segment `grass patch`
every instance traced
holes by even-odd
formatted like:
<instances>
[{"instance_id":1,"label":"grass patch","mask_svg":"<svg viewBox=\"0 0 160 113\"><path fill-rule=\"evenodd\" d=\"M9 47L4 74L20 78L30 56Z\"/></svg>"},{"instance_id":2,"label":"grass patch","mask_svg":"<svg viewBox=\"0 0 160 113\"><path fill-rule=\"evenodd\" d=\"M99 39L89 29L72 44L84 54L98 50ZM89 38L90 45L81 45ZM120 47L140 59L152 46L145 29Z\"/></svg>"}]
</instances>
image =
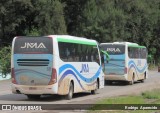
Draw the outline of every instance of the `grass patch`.
<instances>
[{"instance_id":1,"label":"grass patch","mask_svg":"<svg viewBox=\"0 0 160 113\"><path fill-rule=\"evenodd\" d=\"M100 101L96 103L99 104L144 104L144 101L142 97L140 96L124 96L122 97L108 98Z\"/></svg>"},{"instance_id":2,"label":"grass patch","mask_svg":"<svg viewBox=\"0 0 160 113\"><path fill-rule=\"evenodd\" d=\"M152 91L147 91L142 93L142 96L146 99L160 99L160 88L159 90L157 89L156 89Z\"/></svg>"},{"instance_id":3,"label":"grass patch","mask_svg":"<svg viewBox=\"0 0 160 113\"><path fill-rule=\"evenodd\" d=\"M115 110L114 111L115 105L117 109L117 104L121 104L122 105L122 106L120 106L121 109L124 103L125 104L124 107L127 104L136 104L137 106L142 106L138 104L160 104L160 89L153 89L155 90L143 92L142 94L134 96L133 95L131 96L123 96L112 98L108 98L98 101L95 106L94 106L90 109L89 113L91 112L96 113L140 113L138 112L143 113L147 113L160 112L160 110ZM108 107L109 105L110 109L110 110L106 109L108 110L100 110ZM150 107L152 106L150 105L149 105ZM111 110L112 108L114 110ZM141 107L137 107L139 108Z\"/></svg>"}]
</instances>

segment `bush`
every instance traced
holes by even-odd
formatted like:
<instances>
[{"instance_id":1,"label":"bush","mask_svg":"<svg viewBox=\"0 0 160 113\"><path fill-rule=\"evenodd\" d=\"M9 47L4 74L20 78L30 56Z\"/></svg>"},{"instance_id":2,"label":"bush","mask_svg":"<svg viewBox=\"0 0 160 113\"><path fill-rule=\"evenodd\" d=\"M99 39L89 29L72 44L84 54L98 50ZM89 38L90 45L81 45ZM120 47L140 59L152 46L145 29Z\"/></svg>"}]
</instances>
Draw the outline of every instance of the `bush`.
<instances>
[{"instance_id":1,"label":"bush","mask_svg":"<svg viewBox=\"0 0 160 113\"><path fill-rule=\"evenodd\" d=\"M11 67L10 69L11 65L11 47L9 46L7 47L3 47L5 48L0 49L0 68L2 75L6 75L11 72Z\"/></svg>"}]
</instances>

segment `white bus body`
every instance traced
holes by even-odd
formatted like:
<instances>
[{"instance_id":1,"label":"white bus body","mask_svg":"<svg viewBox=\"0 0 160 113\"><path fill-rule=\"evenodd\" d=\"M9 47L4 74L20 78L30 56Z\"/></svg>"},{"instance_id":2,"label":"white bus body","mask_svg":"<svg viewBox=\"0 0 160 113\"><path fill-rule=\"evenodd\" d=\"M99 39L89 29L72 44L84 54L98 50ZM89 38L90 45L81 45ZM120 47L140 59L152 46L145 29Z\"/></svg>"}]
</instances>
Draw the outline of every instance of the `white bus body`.
<instances>
[{"instance_id":1,"label":"white bus body","mask_svg":"<svg viewBox=\"0 0 160 113\"><path fill-rule=\"evenodd\" d=\"M64 35L50 35L43 37L15 37L12 43L12 54L11 58L12 78L12 92L15 93L25 94L30 98L35 98L38 96L45 94L53 94L66 95L67 99L71 99L74 92L75 93L89 91L91 91L91 93L95 93L96 90L104 87L104 76L101 65L99 49L96 41L84 38L80 38L72 36Z\"/></svg>"},{"instance_id":2,"label":"white bus body","mask_svg":"<svg viewBox=\"0 0 160 113\"><path fill-rule=\"evenodd\" d=\"M105 61L104 66L105 80L107 80L109 84L110 83L114 81L127 81L131 84L135 83L133 82L139 80L143 82L147 77L148 79L148 73L147 56L147 51L146 47L138 45L139 44L128 42L114 42L112 43L101 43L100 46L102 50L107 52L109 55L110 59L109 61Z\"/></svg>"}]
</instances>

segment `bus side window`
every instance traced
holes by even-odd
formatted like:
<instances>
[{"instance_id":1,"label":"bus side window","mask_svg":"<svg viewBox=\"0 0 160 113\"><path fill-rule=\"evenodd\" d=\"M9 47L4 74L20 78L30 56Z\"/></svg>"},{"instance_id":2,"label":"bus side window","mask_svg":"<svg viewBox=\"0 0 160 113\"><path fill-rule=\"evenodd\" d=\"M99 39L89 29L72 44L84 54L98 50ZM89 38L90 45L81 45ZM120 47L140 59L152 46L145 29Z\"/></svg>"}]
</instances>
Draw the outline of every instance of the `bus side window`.
<instances>
[{"instance_id":1,"label":"bus side window","mask_svg":"<svg viewBox=\"0 0 160 113\"><path fill-rule=\"evenodd\" d=\"M93 49L91 51L91 62L95 61L94 60Z\"/></svg>"},{"instance_id":2,"label":"bus side window","mask_svg":"<svg viewBox=\"0 0 160 113\"><path fill-rule=\"evenodd\" d=\"M66 48L65 52L65 56L66 56L68 60L70 53L70 52L68 48Z\"/></svg>"},{"instance_id":3,"label":"bus side window","mask_svg":"<svg viewBox=\"0 0 160 113\"><path fill-rule=\"evenodd\" d=\"M128 50L128 56L131 57L131 51L129 47Z\"/></svg>"}]
</instances>

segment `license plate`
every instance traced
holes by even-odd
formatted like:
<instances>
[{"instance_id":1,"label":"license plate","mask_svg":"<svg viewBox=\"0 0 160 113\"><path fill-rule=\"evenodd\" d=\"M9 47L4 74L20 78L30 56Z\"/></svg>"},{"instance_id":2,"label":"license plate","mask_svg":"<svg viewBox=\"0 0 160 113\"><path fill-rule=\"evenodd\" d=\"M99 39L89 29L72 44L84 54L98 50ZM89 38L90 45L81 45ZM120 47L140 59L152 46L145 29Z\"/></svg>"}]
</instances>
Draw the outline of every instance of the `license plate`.
<instances>
[{"instance_id":1,"label":"license plate","mask_svg":"<svg viewBox=\"0 0 160 113\"><path fill-rule=\"evenodd\" d=\"M34 87L29 87L29 90L36 90L38 88Z\"/></svg>"}]
</instances>

